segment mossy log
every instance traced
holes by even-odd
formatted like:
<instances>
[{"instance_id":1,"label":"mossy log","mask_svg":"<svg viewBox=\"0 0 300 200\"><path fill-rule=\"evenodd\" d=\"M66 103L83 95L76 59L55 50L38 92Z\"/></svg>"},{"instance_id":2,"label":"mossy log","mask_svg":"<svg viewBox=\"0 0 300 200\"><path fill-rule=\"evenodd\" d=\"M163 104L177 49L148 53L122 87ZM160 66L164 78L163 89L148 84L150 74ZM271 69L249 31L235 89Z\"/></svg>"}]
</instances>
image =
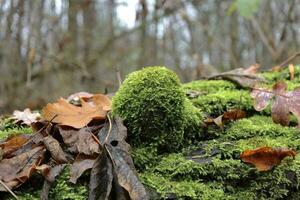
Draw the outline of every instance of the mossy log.
<instances>
[{"instance_id":1,"label":"mossy log","mask_svg":"<svg viewBox=\"0 0 300 200\"><path fill-rule=\"evenodd\" d=\"M136 72L128 77L114 100L114 112L124 118L129 131L129 139L133 147L132 153L135 165L142 181L147 188L152 199L197 199L236 200L243 199L247 200L266 199L299 199L300 167L300 155L296 156L295 160L288 158L284 159L280 165L267 172L259 172L253 166L242 162L239 157L242 151L262 146L281 147L291 148L299 152L300 148L300 133L296 127L297 122L294 118L290 126L286 127L273 123L270 113L270 108L262 112L255 112L249 90L241 88L233 83L223 80L199 80L181 85L176 75L164 68L157 67L149 74L143 74ZM66 171L56 182L51 194L53 199L86 199L86 194L88 190L88 181L83 176L78 185L72 185L67 182L68 172ZM240 109L246 111L248 118L226 122L223 128L213 125L203 126L203 117L208 116L216 117L231 109ZM288 69L280 72L266 72L260 74L268 81L265 85L271 87L277 80L285 80L290 90L300 86L300 68L298 65L295 69L295 80L290 80ZM5 120L0 123L0 138L12 133L29 133L29 129L16 126ZM40 187L33 189L30 184L25 184L15 192L22 199L38 199ZM190 90L197 91L199 95L195 97L188 97L184 95ZM156 137L151 140L151 133ZM167 148L167 153L161 150ZM10 199L8 193L5 199Z\"/></svg>"}]
</instances>

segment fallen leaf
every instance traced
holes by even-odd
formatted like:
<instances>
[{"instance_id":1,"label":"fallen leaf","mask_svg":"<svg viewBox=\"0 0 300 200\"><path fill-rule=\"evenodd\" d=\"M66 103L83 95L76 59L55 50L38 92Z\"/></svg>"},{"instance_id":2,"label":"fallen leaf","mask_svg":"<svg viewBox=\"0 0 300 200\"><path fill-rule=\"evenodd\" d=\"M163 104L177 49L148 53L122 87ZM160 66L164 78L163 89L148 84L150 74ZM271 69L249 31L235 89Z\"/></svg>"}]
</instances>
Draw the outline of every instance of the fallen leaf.
<instances>
[{"instance_id":1,"label":"fallen leaf","mask_svg":"<svg viewBox=\"0 0 300 200\"><path fill-rule=\"evenodd\" d=\"M254 164L258 171L267 171L280 164L282 160L283 159L288 156L295 158L296 154L295 150L291 150L286 148L277 148L266 147L262 147L252 150L247 150L243 152L240 156L240 157L244 162Z\"/></svg>"},{"instance_id":2,"label":"fallen leaf","mask_svg":"<svg viewBox=\"0 0 300 200\"><path fill-rule=\"evenodd\" d=\"M16 123L19 122L23 123L21 124L31 125L33 123L38 121L38 120L41 116L40 114L36 112L34 113L33 114L29 108L27 108L23 111L15 110L13 113L13 117L12 115L11 119L14 119Z\"/></svg>"},{"instance_id":3,"label":"fallen leaf","mask_svg":"<svg viewBox=\"0 0 300 200\"><path fill-rule=\"evenodd\" d=\"M28 135L16 135L18 136L13 136L8 138L2 143L0 143L0 147L2 150L3 155L2 153L3 158L7 158L11 156L8 155L17 150L29 140L30 136Z\"/></svg>"},{"instance_id":4,"label":"fallen leaf","mask_svg":"<svg viewBox=\"0 0 300 200\"><path fill-rule=\"evenodd\" d=\"M242 87L247 88L255 86L256 84L261 82L265 82L265 80L264 78L257 75L256 73L259 66L258 64L254 64L256 65L252 65L245 69L243 68L239 68L226 72L216 75L209 77L209 79L222 79L231 81L237 84Z\"/></svg>"},{"instance_id":5,"label":"fallen leaf","mask_svg":"<svg viewBox=\"0 0 300 200\"><path fill-rule=\"evenodd\" d=\"M81 128L87 125L91 120L96 119L105 119L108 110L110 110L110 100L104 95L94 95L91 102L87 102L81 99L81 107L70 104L68 101L62 98L55 103L50 103L46 105L43 109L43 115L44 119L50 121L64 125L70 126L76 128Z\"/></svg>"},{"instance_id":6,"label":"fallen leaf","mask_svg":"<svg viewBox=\"0 0 300 200\"><path fill-rule=\"evenodd\" d=\"M254 88L251 93L250 95L254 100L254 106L255 110L260 111L264 110L268 105L269 105L270 101L274 96L273 92L271 92L267 89L263 88Z\"/></svg>"},{"instance_id":7,"label":"fallen leaf","mask_svg":"<svg viewBox=\"0 0 300 200\"><path fill-rule=\"evenodd\" d=\"M59 164L61 165L57 165L51 168L45 173L43 174L45 178L42 190L40 195L40 199L43 200L48 200L48 198L52 184L54 183L56 177L61 174L63 170L66 166L66 164Z\"/></svg>"},{"instance_id":8,"label":"fallen leaf","mask_svg":"<svg viewBox=\"0 0 300 200\"><path fill-rule=\"evenodd\" d=\"M92 168L99 154L97 154L90 156L82 154L79 154L76 158L74 162L71 167L70 178L70 182L75 184L76 183L78 178L87 170Z\"/></svg>"},{"instance_id":9,"label":"fallen leaf","mask_svg":"<svg viewBox=\"0 0 300 200\"><path fill-rule=\"evenodd\" d=\"M113 169L111 161L108 157L107 152L103 151L102 155L99 156L95 162L91 172L89 188L90 188L89 195L89 200L97 200L99 199L104 200L108 200L112 189L113 175Z\"/></svg>"},{"instance_id":10,"label":"fallen leaf","mask_svg":"<svg viewBox=\"0 0 300 200\"><path fill-rule=\"evenodd\" d=\"M86 92L79 92L72 94L68 97L67 96L67 101L72 102L72 101L80 103L80 99L88 99L94 96L93 95L93 94Z\"/></svg>"},{"instance_id":11,"label":"fallen leaf","mask_svg":"<svg viewBox=\"0 0 300 200\"><path fill-rule=\"evenodd\" d=\"M100 131L98 135L99 135L99 141L105 145L111 157L113 164L113 168L116 175L118 184L124 188L128 193L131 199L142 199L140 200L149 199L145 189L142 184L139 180L136 172L134 166L133 161L130 155L130 146L125 140L127 136L127 129L123 124L121 118L115 118L111 120L111 126L108 122Z\"/></svg>"},{"instance_id":12,"label":"fallen leaf","mask_svg":"<svg viewBox=\"0 0 300 200\"><path fill-rule=\"evenodd\" d=\"M65 163L69 162L68 161L65 154L60 145L59 142L50 135L48 136L43 138L43 142L46 148L50 153L52 158L57 162L60 164Z\"/></svg>"},{"instance_id":13,"label":"fallen leaf","mask_svg":"<svg viewBox=\"0 0 300 200\"><path fill-rule=\"evenodd\" d=\"M204 120L204 121L206 124L210 124L213 123L222 128L223 127L225 122L228 121L233 121L241 119L246 117L246 112L238 109L234 109L227 111L223 114L215 118L212 118L210 117Z\"/></svg>"},{"instance_id":14,"label":"fallen leaf","mask_svg":"<svg viewBox=\"0 0 300 200\"><path fill-rule=\"evenodd\" d=\"M253 88L251 95L254 99L254 108L258 111L265 109L272 99L274 98L273 104L271 108L271 112L273 121L282 125L288 125L290 120L289 119L289 112L293 113L296 117L298 121L298 127L300 130L300 86L293 91L287 92L287 84L282 81L275 83L272 90L267 89L263 88Z\"/></svg>"},{"instance_id":15,"label":"fallen leaf","mask_svg":"<svg viewBox=\"0 0 300 200\"><path fill-rule=\"evenodd\" d=\"M60 126L59 129L60 135L62 136L64 143L68 146L68 150L72 153L79 153L88 155L99 154L100 152L100 147L96 140L94 139L92 134L95 132L98 132L101 126L87 127L82 128L78 130L70 127L64 127Z\"/></svg>"},{"instance_id":16,"label":"fallen leaf","mask_svg":"<svg viewBox=\"0 0 300 200\"><path fill-rule=\"evenodd\" d=\"M223 116L223 120L225 121L229 120L233 121L241 119L246 117L246 112L242 110L238 109L234 109L224 112Z\"/></svg>"},{"instance_id":17,"label":"fallen leaf","mask_svg":"<svg viewBox=\"0 0 300 200\"><path fill-rule=\"evenodd\" d=\"M295 74L295 68L293 64L290 64L288 67L290 75L290 80L294 80Z\"/></svg>"},{"instance_id":18,"label":"fallen leaf","mask_svg":"<svg viewBox=\"0 0 300 200\"><path fill-rule=\"evenodd\" d=\"M31 175L36 171L35 167L39 165L43 161L45 150L46 149L42 146L38 146L24 153L14 157L7 159L3 159L0 163L0 177L5 184L11 189L13 189L19 186L27 180L28 180ZM0 191L6 191L6 189L0 186Z\"/></svg>"}]
</instances>

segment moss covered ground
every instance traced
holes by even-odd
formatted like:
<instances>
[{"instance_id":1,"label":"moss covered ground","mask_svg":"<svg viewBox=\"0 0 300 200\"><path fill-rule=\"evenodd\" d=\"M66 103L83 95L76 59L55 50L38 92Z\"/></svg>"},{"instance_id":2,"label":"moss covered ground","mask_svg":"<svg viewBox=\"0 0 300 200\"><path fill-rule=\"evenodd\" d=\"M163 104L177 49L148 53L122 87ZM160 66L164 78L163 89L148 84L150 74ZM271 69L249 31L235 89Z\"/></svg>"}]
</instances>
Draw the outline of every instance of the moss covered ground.
<instances>
[{"instance_id":1,"label":"moss covered ground","mask_svg":"<svg viewBox=\"0 0 300 200\"><path fill-rule=\"evenodd\" d=\"M226 122L222 129L215 125L203 126L202 118L197 124L202 124L196 131L195 121L191 126L184 129L184 135L189 137L188 141L172 152L164 153L158 150L155 145L143 144L133 146L132 153L136 167L140 177L150 194L150 199L185 199L194 200L199 199L208 200L212 199L221 200L257 200L300 199L299 185L300 181L300 155L296 156L295 161L291 158L285 158L280 165L267 172L259 172L251 165L245 163L240 160L240 155L242 151L263 146L280 147L288 147L300 152L300 133L296 127L297 121L293 120L289 127L284 127L273 122L270 115L270 108L262 112L256 112L253 108L249 90L243 89L229 81L217 80L199 80L181 85L184 91L194 90L198 92L200 96L189 97L188 102L193 104L192 112L196 109L203 116L210 116L215 117L231 109L240 109L246 111L247 117L239 120ZM52 188L51 199L86 199L88 187L87 181L84 179L75 186L67 182L68 173L67 171L56 181L56 185ZM300 85L300 67L296 67L295 79L291 81L287 70L279 72L266 72L261 74L268 81L266 85L271 87L277 80L284 80L288 83L289 89L293 89ZM21 128L12 124L7 120L0 121L0 139L12 133L17 134L21 132L30 133L28 128ZM38 199L39 189L33 191L31 186L26 185L15 192L23 199ZM191 121L195 120L186 113L185 117ZM197 135L193 138L189 133Z\"/></svg>"}]
</instances>

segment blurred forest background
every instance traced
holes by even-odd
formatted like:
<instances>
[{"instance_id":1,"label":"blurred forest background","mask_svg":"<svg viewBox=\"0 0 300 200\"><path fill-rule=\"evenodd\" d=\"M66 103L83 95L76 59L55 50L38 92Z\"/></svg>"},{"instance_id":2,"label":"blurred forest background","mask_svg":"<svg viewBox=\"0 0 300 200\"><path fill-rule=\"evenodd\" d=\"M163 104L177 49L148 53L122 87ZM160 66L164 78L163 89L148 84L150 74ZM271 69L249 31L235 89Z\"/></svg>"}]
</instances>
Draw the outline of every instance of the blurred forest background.
<instances>
[{"instance_id":1,"label":"blurred forest background","mask_svg":"<svg viewBox=\"0 0 300 200\"><path fill-rule=\"evenodd\" d=\"M65 97L74 92L82 91L102 93L106 91L113 92L118 89L117 74L121 74L122 80L129 73L144 66L155 65L165 65L177 72L183 83L216 73L256 63L260 63L264 69L270 68L299 51L300 41L300 0L165 0L0 0L0 114L14 110L27 107L36 108L61 96Z\"/></svg>"}]
</instances>

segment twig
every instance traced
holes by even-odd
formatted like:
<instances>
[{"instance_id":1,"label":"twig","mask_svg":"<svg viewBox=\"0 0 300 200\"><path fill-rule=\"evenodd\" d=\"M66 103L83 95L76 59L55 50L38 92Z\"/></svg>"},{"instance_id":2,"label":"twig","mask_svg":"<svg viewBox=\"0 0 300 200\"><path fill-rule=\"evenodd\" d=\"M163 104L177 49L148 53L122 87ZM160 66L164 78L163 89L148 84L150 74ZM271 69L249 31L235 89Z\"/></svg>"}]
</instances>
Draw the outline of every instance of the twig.
<instances>
[{"instance_id":1,"label":"twig","mask_svg":"<svg viewBox=\"0 0 300 200\"><path fill-rule=\"evenodd\" d=\"M296 53L288 58L280 64L279 65L281 68L285 66L294 59L299 56L300 56L300 51Z\"/></svg>"},{"instance_id":2,"label":"twig","mask_svg":"<svg viewBox=\"0 0 300 200\"><path fill-rule=\"evenodd\" d=\"M90 128L86 126L87 129L90 134L95 141L101 146L101 144L99 140L89 129Z\"/></svg>"},{"instance_id":3,"label":"twig","mask_svg":"<svg viewBox=\"0 0 300 200\"><path fill-rule=\"evenodd\" d=\"M119 82L119 89L121 87L122 81L121 75L119 67L116 68L116 69L118 84Z\"/></svg>"},{"instance_id":4,"label":"twig","mask_svg":"<svg viewBox=\"0 0 300 200\"><path fill-rule=\"evenodd\" d=\"M104 141L104 144L106 144L110 135L112 128L112 124L109 114L107 114L107 115L109 122L109 129L106 137Z\"/></svg>"},{"instance_id":5,"label":"twig","mask_svg":"<svg viewBox=\"0 0 300 200\"><path fill-rule=\"evenodd\" d=\"M19 200L19 199L13 191L0 179L0 184L12 195L15 199Z\"/></svg>"}]
</instances>

